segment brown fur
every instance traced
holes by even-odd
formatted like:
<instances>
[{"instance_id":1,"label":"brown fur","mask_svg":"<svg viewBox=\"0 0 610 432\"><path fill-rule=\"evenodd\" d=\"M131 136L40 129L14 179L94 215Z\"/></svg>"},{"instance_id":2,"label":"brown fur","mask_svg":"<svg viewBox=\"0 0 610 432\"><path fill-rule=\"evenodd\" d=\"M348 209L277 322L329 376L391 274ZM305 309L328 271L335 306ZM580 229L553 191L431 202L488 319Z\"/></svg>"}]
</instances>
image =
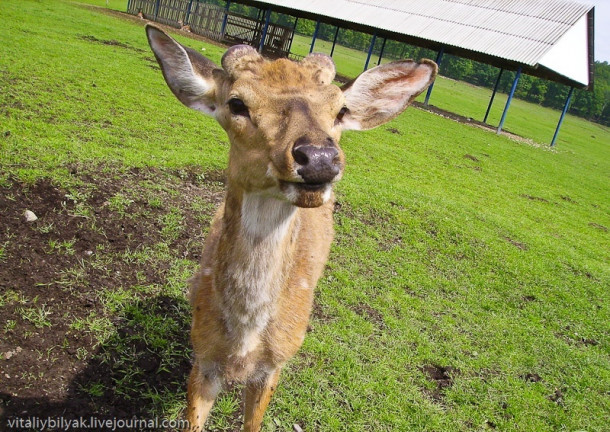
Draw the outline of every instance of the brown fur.
<instances>
[{"instance_id":1,"label":"brown fur","mask_svg":"<svg viewBox=\"0 0 610 432\"><path fill-rule=\"evenodd\" d=\"M314 289L326 263L333 237L332 217L334 197L330 185L341 178L345 158L338 144L343 128L374 127L394 117L431 82L436 72L434 63L401 62L365 72L363 79L342 90L331 84L336 71L331 59L323 55L311 55L298 63L283 59L270 62L263 60L253 48L242 46L231 47L222 59L223 70L192 50L186 49L150 25L147 29L150 44L171 90L186 105L212 115L226 131L231 142L226 197L215 217L205 243L200 271L193 279L191 290L193 317L191 334L195 362L189 378L187 418L193 430L202 430L216 395L224 384L234 382L246 384L244 430L254 432L260 429L264 412L276 387L282 367L299 349L304 339L312 306ZM322 150L330 154L321 168L309 162L323 160L322 153L297 153L298 148ZM396 97L392 88L400 89L400 96ZM418 83L410 87L410 79Z\"/></svg>"}]
</instances>

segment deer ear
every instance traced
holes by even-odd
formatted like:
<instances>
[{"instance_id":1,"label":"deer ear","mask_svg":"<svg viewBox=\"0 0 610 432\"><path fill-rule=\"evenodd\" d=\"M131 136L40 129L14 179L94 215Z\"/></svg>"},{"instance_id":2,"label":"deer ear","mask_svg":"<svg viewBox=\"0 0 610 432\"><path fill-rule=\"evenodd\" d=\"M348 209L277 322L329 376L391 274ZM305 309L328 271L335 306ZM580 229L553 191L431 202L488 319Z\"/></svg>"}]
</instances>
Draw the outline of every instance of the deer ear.
<instances>
[{"instance_id":1,"label":"deer ear","mask_svg":"<svg viewBox=\"0 0 610 432\"><path fill-rule=\"evenodd\" d=\"M341 120L343 130L364 130L376 127L389 121L406 109L410 102L427 88L435 79L438 68L435 62L426 59L419 63L409 60L399 61L381 65L364 72L354 80L341 87L345 97L345 105L347 109Z\"/></svg>"},{"instance_id":2,"label":"deer ear","mask_svg":"<svg viewBox=\"0 0 610 432\"><path fill-rule=\"evenodd\" d=\"M169 87L178 99L187 106L210 115L216 111L215 94L216 86L213 71L219 68L215 64L195 51L180 44L156 27L147 24L146 30L149 43L162 70L163 75Z\"/></svg>"}]
</instances>

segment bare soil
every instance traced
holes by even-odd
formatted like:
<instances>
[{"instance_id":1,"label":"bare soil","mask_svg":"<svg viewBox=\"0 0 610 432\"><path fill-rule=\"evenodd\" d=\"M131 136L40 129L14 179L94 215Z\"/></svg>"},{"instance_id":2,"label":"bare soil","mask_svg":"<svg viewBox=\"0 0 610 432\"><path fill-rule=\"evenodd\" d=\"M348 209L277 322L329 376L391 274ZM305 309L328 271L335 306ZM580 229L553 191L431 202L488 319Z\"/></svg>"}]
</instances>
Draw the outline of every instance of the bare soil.
<instances>
[{"instance_id":1,"label":"bare soil","mask_svg":"<svg viewBox=\"0 0 610 432\"><path fill-rule=\"evenodd\" d=\"M69 192L45 179L27 185L13 179L0 188L0 430L4 430L8 419L27 416L76 418L87 415L127 418L146 416L163 409L155 404L155 393L183 393L190 366L189 311L185 296L166 293L163 288L171 277L175 260L186 260L196 267L202 244L202 233L222 196L222 173L172 172L150 169L133 169L122 173L102 166L94 171L71 167L72 175L84 185ZM164 323L171 319L177 324L159 340L147 336L147 321L138 316L140 310ZM147 287L113 309L106 307L105 293L117 292L135 286ZM180 214L180 229L169 238L162 222L172 212ZM135 251L159 251L149 259L126 259ZM124 209L110 204L117 193L129 197ZM27 223L23 215L26 209L34 212L39 220ZM95 322L106 323L106 334L102 338ZM136 364L135 369L124 363L126 355ZM137 378L126 376L127 370L137 370ZM171 343L172 353L167 353L163 341Z\"/></svg>"}]
</instances>

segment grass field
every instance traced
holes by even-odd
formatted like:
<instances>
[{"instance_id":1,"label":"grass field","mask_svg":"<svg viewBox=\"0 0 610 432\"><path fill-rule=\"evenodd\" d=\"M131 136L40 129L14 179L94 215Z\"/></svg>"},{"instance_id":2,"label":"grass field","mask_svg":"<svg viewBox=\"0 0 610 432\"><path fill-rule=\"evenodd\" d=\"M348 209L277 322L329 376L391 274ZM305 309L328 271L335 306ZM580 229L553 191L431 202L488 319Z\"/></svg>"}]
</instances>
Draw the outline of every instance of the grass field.
<instances>
[{"instance_id":1,"label":"grass field","mask_svg":"<svg viewBox=\"0 0 610 432\"><path fill-rule=\"evenodd\" d=\"M531 145L413 108L377 131L345 134L342 143L348 161L344 178L337 188L336 238L327 269L319 284L311 326L302 350L287 366L265 419L264 431L288 431L297 423L306 431L606 431L610 422L610 130L568 115L555 150L547 148L560 113L515 100L505 127L542 145ZM180 418L190 355L186 280L195 271L208 224L222 193L222 172L227 160L228 140L216 122L182 106L168 90L146 42L142 21L116 17L66 1L0 1L0 204L0 424L17 415L77 413L102 416ZM432 97L432 104L481 120L490 91L439 78ZM208 428L228 432L239 428L239 389L232 389L219 398ZM178 35L177 39L218 62L224 48ZM490 122L497 122L504 101L498 97ZM28 225L22 219L27 208L40 217ZM109 6L124 11L126 2L113 0ZM348 56L336 58L341 72ZM105 0L89 2L105 7Z\"/></svg>"}]
</instances>

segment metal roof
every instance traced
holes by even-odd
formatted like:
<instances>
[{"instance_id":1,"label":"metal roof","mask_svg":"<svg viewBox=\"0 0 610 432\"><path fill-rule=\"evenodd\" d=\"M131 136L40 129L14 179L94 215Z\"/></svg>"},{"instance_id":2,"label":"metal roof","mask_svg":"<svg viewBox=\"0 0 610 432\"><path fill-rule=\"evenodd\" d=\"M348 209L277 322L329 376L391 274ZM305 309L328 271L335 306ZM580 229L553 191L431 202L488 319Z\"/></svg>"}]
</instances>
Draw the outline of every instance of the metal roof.
<instances>
[{"instance_id":1,"label":"metal roof","mask_svg":"<svg viewBox=\"0 0 610 432\"><path fill-rule=\"evenodd\" d=\"M446 52L504 67L524 66L527 73L581 87L589 85L592 80L593 48L593 6L569 0L334 0L267 0L263 1L233 0L239 3L252 4L258 7L270 7L281 12L304 17L371 32L376 31L379 35L431 48L444 47ZM568 50L579 50L586 54L585 65L580 65L578 71L574 71L573 52L565 52L565 69L558 59L560 55L553 55L552 66L544 65L541 61L556 45ZM569 32L571 44L560 43ZM581 25L584 29L572 30Z\"/></svg>"}]
</instances>

